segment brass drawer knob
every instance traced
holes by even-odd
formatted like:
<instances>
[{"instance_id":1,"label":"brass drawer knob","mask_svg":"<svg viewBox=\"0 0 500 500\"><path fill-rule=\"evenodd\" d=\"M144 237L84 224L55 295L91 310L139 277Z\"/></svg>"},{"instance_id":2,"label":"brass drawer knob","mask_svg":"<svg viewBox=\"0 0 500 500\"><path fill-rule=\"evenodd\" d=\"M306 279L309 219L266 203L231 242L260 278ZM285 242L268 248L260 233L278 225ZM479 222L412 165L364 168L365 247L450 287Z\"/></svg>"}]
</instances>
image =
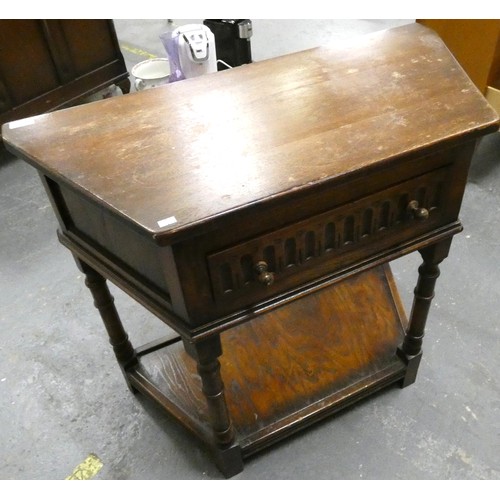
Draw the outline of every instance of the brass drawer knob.
<instances>
[{"instance_id":1,"label":"brass drawer knob","mask_svg":"<svg viewBox=\"0 0 500 500\"><path fill-rule=\"evenodd\" d=\"M259 282L267 286L273 285L274 281L274 273L268 271L268 264L264 261L259 261L254 267L255 272L257 273L257 278Z\"/></svg>"},{"instance_id":2,"label":"brass drawer knob","mask_svg":"<svg viewBox=\"0 0 500 500\"><path fill-rule=\"evenodd\" d=\"M409 202L407 209L408 212L413 215L414 218L418 220L425 220L429 218L429 212L426 208L422 207L419 207L419 204L417 200L413 200Z\"/></svg>"}]
</instances>

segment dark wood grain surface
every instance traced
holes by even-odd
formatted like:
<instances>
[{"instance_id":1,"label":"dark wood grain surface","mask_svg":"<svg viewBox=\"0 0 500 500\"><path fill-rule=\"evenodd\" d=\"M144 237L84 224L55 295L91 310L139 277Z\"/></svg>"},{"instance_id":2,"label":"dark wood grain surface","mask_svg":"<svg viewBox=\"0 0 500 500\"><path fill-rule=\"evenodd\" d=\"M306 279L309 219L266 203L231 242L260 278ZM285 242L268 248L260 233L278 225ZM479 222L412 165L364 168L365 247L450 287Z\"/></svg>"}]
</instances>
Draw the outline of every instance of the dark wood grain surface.
<instances>
[{"instance_id":1,"label":"dark wood grain surface","mask_svg":"<svg viewBox=\"0 0 500 500\"><path fill-rule=\"evenodd\" d=\"M60 178L104 206L157 237L173 234L261 200L274 198L342 177L351 172L371 168L388 159L430 150L434 144L453 144L496 127L498 118L435 34L422 26L414 24L337 43L331 46L309 50L150 90L37 117L32 124L9 124L3 127L3 135L8 147L56 179ZM177 221L162 229L157 222L172 217Z\"/></svg>"}]
</instances>

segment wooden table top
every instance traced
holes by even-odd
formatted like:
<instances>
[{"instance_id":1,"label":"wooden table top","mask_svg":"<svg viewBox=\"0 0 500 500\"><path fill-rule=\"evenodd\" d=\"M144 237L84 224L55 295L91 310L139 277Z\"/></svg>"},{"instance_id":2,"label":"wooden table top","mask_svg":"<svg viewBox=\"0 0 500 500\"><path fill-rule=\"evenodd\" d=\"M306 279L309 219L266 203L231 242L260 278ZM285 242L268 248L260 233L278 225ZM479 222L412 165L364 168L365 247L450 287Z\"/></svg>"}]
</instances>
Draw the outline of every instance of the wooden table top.
<instances>
[{"instance_id":1,"label":"wooden table top","mask_svg":"<svg viewBox=\"0 0 500 500\"><path fill-rule=\"evenodd\" d=\"M438 144L451 144L496 130L498 117L458 65L435 33L417 24L405 26L338 42L330 46L308 50L149 90L75 107L4 125L2 132L7 147L50 176L68 184L157 238L163 239L261 200L273 199L366 169L392 158L415 155Z\"/></svg>"}]
</instances>

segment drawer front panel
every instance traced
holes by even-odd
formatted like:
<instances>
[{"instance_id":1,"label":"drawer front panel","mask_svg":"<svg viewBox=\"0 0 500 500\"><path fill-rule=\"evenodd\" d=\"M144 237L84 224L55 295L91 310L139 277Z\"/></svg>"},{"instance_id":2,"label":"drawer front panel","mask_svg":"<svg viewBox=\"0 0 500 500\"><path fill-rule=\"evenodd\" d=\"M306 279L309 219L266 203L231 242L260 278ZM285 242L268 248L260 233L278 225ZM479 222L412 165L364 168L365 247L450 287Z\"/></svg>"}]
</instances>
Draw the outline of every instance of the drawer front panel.
<instances>
[{"instance_id":1,"label":"drawer front panel","mask_svg":"<svg viewBox=\"0 0 500 500\"><path fill-rule=\"evenodd\" d=\"M447 188L450 182L451 166L447 166L321 214L246 241L208 256L208 265L214 299L219 305L228 304L238 307L269 297L292 286L297 286L337 270L359 260L426 233L456 218L460 200L453 200L453 196Z\"/></svg>"}]
</instances>

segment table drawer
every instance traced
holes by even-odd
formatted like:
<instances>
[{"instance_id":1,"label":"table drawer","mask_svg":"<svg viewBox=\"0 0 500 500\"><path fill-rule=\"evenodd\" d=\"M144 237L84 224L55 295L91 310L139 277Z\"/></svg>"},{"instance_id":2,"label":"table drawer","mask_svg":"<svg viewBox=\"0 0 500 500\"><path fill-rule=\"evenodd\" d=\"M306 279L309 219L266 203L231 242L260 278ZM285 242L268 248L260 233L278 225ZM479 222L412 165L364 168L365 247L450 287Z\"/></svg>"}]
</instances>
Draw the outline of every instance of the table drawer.
<instances>
[{"instance_id":1,"label":"table drawer","mask_svg":"<svg viewBox=\"0 0 500 500\"><path fill-rule=\"evenodd\" d=\"M208 255L208 265L213 295L216 303L223 304L231 301L233 305L240 306L264 299L287 288L303 284L366 258L421 235L456 219L462 194L451 189L452 166L448 165L431 172L314 216Z\"/></svg>"}]
</instances>

